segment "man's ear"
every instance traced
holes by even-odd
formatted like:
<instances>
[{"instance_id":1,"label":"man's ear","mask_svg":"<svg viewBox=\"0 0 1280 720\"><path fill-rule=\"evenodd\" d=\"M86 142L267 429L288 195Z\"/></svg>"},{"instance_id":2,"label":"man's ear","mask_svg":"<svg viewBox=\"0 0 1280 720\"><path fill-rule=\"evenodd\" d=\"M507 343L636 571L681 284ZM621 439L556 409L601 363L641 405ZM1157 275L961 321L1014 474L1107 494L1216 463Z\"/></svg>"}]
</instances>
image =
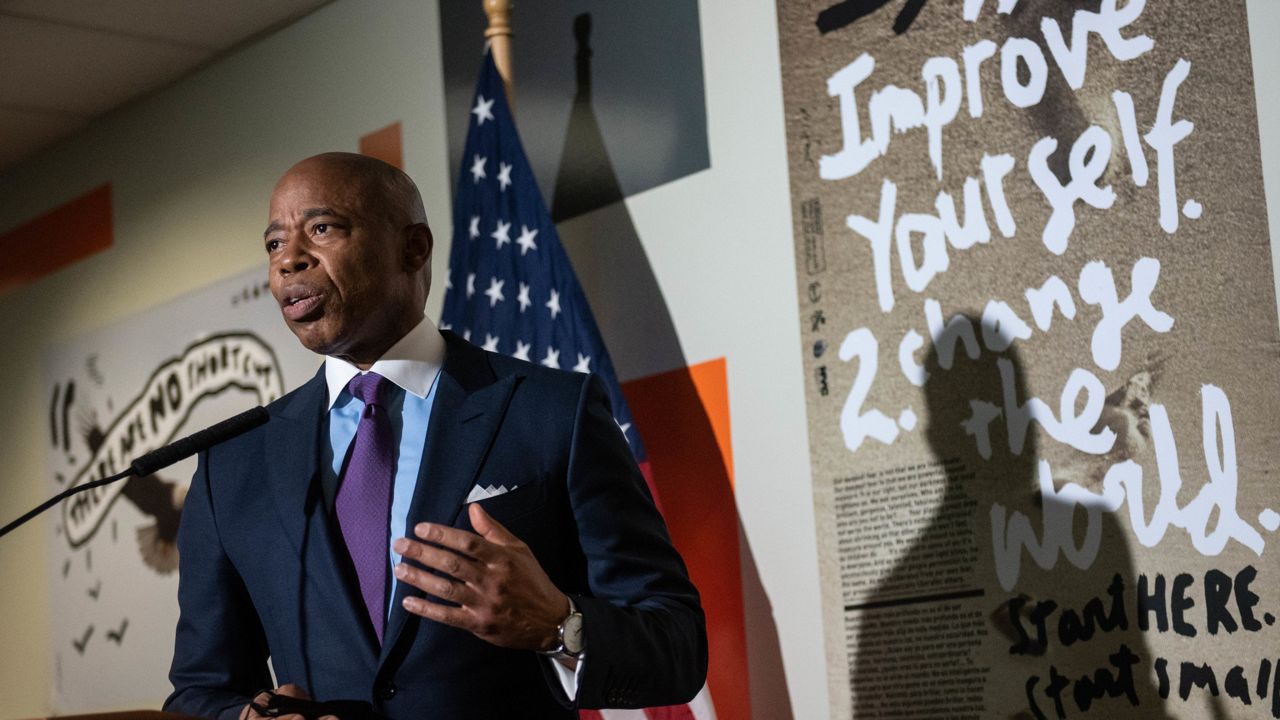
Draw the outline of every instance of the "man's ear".
<instances>
[{"instance_id":1,"label":"man's ear","mask_svg":"<svg viewBox=\"0 0 1280 720\"><path fill-rule=\"evenodd\" d=\"M434 241L432 233L427 223L415 223L405 227L405 249L404 260L407 271L414 272L421 271L430 261Z\"/></svg>"}]
</instances>

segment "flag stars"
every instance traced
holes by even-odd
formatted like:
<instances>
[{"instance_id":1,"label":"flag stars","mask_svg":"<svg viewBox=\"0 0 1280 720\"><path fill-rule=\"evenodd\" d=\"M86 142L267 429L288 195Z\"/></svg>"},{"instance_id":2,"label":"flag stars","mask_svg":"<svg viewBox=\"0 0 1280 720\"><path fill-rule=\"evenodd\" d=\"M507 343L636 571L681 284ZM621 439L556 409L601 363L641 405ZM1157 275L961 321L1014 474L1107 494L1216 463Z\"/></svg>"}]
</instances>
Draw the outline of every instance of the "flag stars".
<instances>
[{"instance_id":1,"label":"flag stars","mask_svg":"<svg viewBox=\"0 0 1280 720\"><path fill-rule=\"evenodd\" d=\"M583 373L590 373L590 356L584 355L581 353L577 353L578 363L573 367L573 371Z\"/></svg>"},{"instance_id":2,"label":"flag stars","mask_svg":"<svg viewBox=\"0 0 1280 720\"><path fill-rule=\"evenodd\" d=\"M532 229L522 224L522 229L521 233L516 240L521 249L521 254L522 258L529 250L537 250L535 239L538 233L538 229Z\"/></svg>"},{"instance_id":3,"label":"flag stars","mask_svg":"<svg viewBox=\"0 0 1280 720\"><path fill-rule=\"evenodd\" d=\"M478 94L475 107L470 112L476 116L478 126L482 126L486 120L495 120L494 115L492 113L492 107L495 101L494 99L486 100L483 95Z\"/></svg>"},{"instance_id":4,"label":"flag stars","mask_svg":"<svg viewBox=\"0 0 1280 720\"><path fill-rule=\"evenodd\" d=\"M499 337L490 334L486 332L485 335L485 341L482 347L483 350L493 352L497 352L498 350Z\"/></svg>"},{"instance_id":5,"label":"flag stars","mask_svg":"<svg viewBox=\"0 0 1280 720\"><path fill-rule=\"evenodd\" d=\"M500 191L505 191L512 183L510 176L512 169L511 165L500 161L500 166L498 176L498 180L500 187Z\"/></svg>"},{"instance_id":6,"label":"flag stars","mask_svg":"<svg viewBox=\"0 0 1280 720\"><path fill-rule=\"evenodd\" d=\"M470 220L469 229L469 238L473 240L479 238L481 232L479 226L481 219L479 215L473 215Z\"/></svg>"},{"instance_id":7,"label":"flag stars","mask_svg":"<svg viewBox=\"0 0 1280 720\"><path fill-rule=\"evenodd\" d=\"M529 296L530 286L524 282L520 282L517 300L520 306L520 312L522 313L533 304Z\"/></svg>"},{"instance_id":8,"label":"flag stars","mask_svg":"<svg viewBox=\"0 0 1280 720\"><path fill-rule=\"evenodd\" d=\"M550 347L547 350L547 355L544 359L540 361L540 364L547 367L555 369L560 369L559 359L560 351Z\"/></svg>"},{"instance_id":9,"label":"flag stars","mask_svg":"<svg viewBox=\"0 0 1280 720\"><path fill-rule=\"evenodd\" d=\"M516 358L527 362L531 362L529 355L531 348L531 343L525 343L519 340L516 340L516 349L513 355Z\"/></svg>"},{"instance_id":10,"label":"flag stars","mask_svg":"<svg viewBox=\"0 0 1280 720\"><path fill-rule=\"evenodd\" d=\"M550 292L550 298L546 304L544 305L550 310L552 319L554 321L561 311L560 302L560 296L558 291L553 288Z\"/></svg>"},{"instance_id":11,"label":"flag stars","mask_svg":"<svg viewBox=\"0 0 1280 720\"><path fill-rule=\"evenodd\" d=\"M632 425L629 423L622 423L617 420L617 418L614 418L617 425L624 436L624 438L627 442L629 446L630 440L627 434Z\"/></svg>"},{"instance_id":12,"label":"flag stars","mask_svg":"<svg viewBox=\"0 0 1280 720\"><path fill-rule=\"evenodd\" d=\"M474 183L478 183L482 179L487 177L485 167L488 159L477 154L474 157L472 166L469 172L472 174Z\"/></svg>"},{"instance_id":13,"label":"flag stars","mask_svg":"<svg viewBox=\"0 0 1280 720\"><path fill-rule=\"evenodd\" d=\"M511 223L505 223L498 219L495 231L491 232L491 236L496 242L496 248L500 250L504 244L510 244L511 240L509 236L509 232L511 228Z\"/></svg>"},{"instance_id":14,"label":"flag stars","mask_svg":"<svg viewBox=\"0 0 1280 720\"><path fill-rule=\"evenodd\" d=\"M466 296L469 300L475 293L475 273L469 273L467 277L466 286Z\"/></svg>"},{"instance_id":15,"label":"flag stars","mask_svg":"<svg viewBox=\"0 0 1280 720\"><path fill-rule=\"evenodd\" d=\"M502 288L505 283L505 280L499 280L496 276L491 278L491 282L489 287L484 294L489 298L491 307L495 307L498 302L506 300L502 292Z\"/></svg>"}]
</instances>

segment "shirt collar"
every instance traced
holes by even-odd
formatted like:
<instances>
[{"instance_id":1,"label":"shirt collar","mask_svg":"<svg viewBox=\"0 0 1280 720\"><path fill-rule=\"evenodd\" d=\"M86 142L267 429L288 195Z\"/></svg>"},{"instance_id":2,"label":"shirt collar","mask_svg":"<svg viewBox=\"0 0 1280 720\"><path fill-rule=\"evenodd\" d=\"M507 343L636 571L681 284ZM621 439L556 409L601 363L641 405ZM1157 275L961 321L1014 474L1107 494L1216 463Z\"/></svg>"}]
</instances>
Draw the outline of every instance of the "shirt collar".
<instances>
[{"instance_id":1,"label":"shirt collar","mask_svg":"<svg viewBox=\"0 0 1280 720\"><path fill-rule=\"evenodd\" d=\"M425 315L421 322L400 339L378 360L371 366L369 372L378 373L407 392L419 398L425 398L441 369L445 353L444 339L435 324ZM325 360L325 376L328 393L328 408L331 409L352 378L363 372L351 363L336 357L328 356Z\"/></svg>"}]
</instances>

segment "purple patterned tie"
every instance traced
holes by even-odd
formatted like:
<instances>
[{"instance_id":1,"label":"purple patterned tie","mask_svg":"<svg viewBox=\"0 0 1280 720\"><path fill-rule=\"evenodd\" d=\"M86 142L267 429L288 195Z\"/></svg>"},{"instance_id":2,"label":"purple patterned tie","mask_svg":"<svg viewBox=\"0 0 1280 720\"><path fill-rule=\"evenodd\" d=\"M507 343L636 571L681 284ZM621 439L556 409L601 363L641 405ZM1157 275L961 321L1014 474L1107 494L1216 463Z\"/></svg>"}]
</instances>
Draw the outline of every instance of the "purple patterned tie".
<instances>
[{"instance_id":1,"label":"purple patterned tie","mask_svg":"<svg viewBox=\"0 0 1280 720\"><path fill-rule=\"evenodd\" d=\"M366 373L352 378L347 388L348 392L365 404L347 464L336 497L336 511L339 525L358 577L361 594L380 643L383 638L387 601L386 594L389 572L389 522L392 484L394 480L394 443L393 432L383 404L378 401L379 392L388 381L377 373Z\"/></svg>"}]
</instances>

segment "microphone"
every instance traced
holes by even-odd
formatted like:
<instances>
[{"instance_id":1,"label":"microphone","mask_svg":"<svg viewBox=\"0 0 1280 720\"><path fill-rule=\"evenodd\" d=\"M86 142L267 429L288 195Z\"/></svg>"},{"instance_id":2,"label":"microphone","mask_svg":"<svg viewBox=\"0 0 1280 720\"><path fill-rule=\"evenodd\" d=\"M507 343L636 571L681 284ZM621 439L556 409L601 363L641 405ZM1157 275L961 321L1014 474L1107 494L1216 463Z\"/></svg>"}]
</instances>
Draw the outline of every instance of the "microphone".
<instances>
[{"instance_id":1,"label":"microphone","mask_svg":"<svg viewBox=\"0 0 1280 720\"><path fill-rule=\"evenodd\" d=\"M257 406L132 460L129 468L115 475L86 483L67 489L0 529L1 537L72 495L111 483L129 476L144 477L219 443L233 438L268 422L270 414L263 406Z\"/></svg>"},{"instance_id":2,"label":"microphone","mask_svg":"<svg viewBox=\"0 0 1280 720\"><path fill-rule=\"evenodd\" d=\"M219 443L228 440L266 423L270 417L268 412L263 406L257 406L132 460L130 467L131 473L139 477L146 476Z\"/></svg>"}]
</instances>

